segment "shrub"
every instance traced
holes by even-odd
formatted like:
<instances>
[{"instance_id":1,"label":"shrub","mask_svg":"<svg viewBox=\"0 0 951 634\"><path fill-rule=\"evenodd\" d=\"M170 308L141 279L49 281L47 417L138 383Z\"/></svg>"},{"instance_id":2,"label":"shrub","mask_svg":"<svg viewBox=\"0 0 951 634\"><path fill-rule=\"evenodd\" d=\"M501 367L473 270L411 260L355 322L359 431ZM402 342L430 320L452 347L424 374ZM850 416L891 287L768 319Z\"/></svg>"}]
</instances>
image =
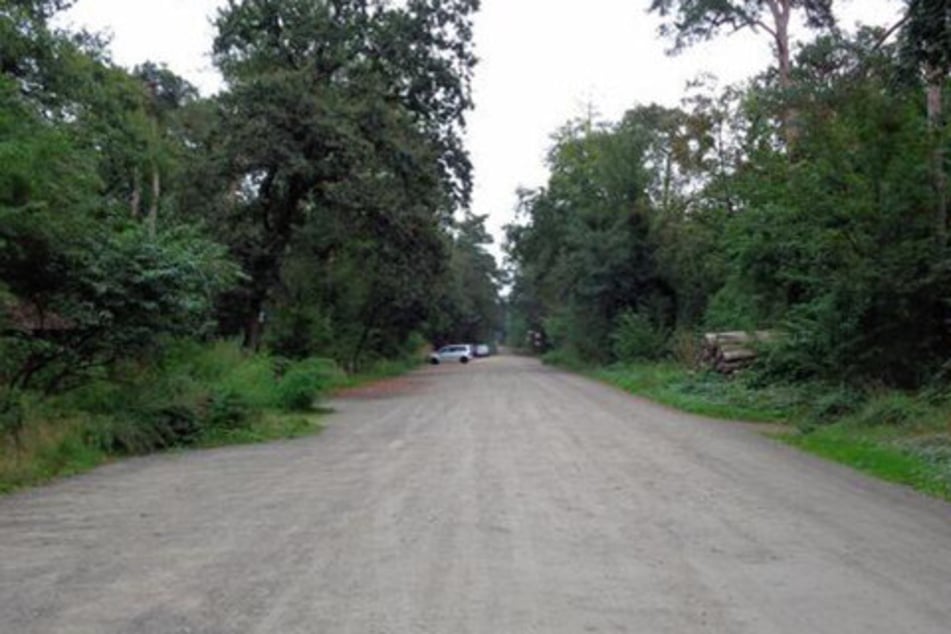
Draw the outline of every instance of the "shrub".
<instances>
[{"instance_id":1,"label":"shrub","mask_svg":"<svg viewBox=\"0 0 951 634\"><path fill-rule=\"evenodd\" d=\"M135 416L89 416L82 427L82 443L111 455L131 455L144 453L168 446L167 440L158 428Z\"/></svg>"},{"instance_id":2,"label":"shrub","mask_svg":"<svg viewBox=\"0 0 951 634\"><path fill-rule=\"evenodd\" d=\"M212 392L202 421L204 429L221 430L232 430L245 428L249 426L253 415L253 408L245 396L229 387L219 387Z\"/></svg>"},{"instance_id":3,"label":"shrub","mask_svg":"<svg viewBox=\"0 0 951 634\"><path fill-rule=\"evenodd\" d=\"M932 467L946 484L951 486L951 435L945 434L935 434L917 438L913 438L897 444L902 450L924 461Z\"/></svg>"},{"instance_id":4,"label":"shrub","mask_svg":"<svg viewBox=\"0 0 951 634\"><path fill-rule=\"evenodd\" d=\"M850 388L844 386L836 389L830 389L822 392L812 400L807 417L810 424L826 424L833 423L846 416L853 414L861 408L865 400L864 395Z\"/></svg>"},{"instance_id":5,"label":"shrub","mask_svg":"<svg viewBox=\"0 0 951 634\"><path fill-rule=\"evenodd\" d=\"M276 377L278 373L274 358L264 354L246 355L245 353L238 363L227 369L223 375L209 382L211 386L218 386L242 395L249 405L258 408L265 408L274 406Z\"/></svg>"},{"instance_id":6,"label":"shrub","mask_svg":"<svg viewBox=\"0 0 951 634\"><path fill-rule=\"evenodd\" d=\"M869 401L857 416L856 422L861 425L869 426L888 425L897 426L921 422L933 415L927 406L910 395L900 392L888 392L883 395Z\"/></svg>"},{"instance_id":7,"label":"shrub","mask_svg":"<svg viewBox=\"0 0 951 634\"><path fill-rule=\"evenodd\" d=\"M543 362L548 365L553 365L570 369L579 370L583 369L588 365L574 351L560 348L546 352L541 358Z\"/></svg>"},{"instance_id":8,"label":"shrub","mask_svg":"<svg viewBox=\"0 0 951 634\"><path fill-rule=\"evenodd\" d=\"M665 356L668 351L669 332L664 328L653 323L650 318L643 314L628 310L618 315L615 328L611 335L613 353L618 360L625 362L640 360L656 360Z\"/></svg>"},{"instance_id":9,"label":"shrub","mask_svg":"<svg viewBox=\"0 0 951 634\"><path fill-rule=\"evenodd\" d=\"M325 389L337 371L336 365L332 360L324 359L310 359L291 364L277 384L275 392L276 399L274 404L281 409L289 411L305 411L312 408L314 400Z\"/></svg>"},{"instance_id":10,"label":"shrub","mask_svg":"<svg viewBox=\"0 0 951 634\"><path fill-rule=\"evenodd\" d=\"M24 425L24 416L23 407L21 401L21 395L16 391L3 388L0 392L0 439L7 437L11 438L17 446L20 444L20 438Z\"/></svg>"},{"instance_id":11,"label":"shrub","mask_svg":"<svg viewBox=\"0 0 951 634\"><path fill-rule=\"evenodd\" d=\"M701 358L701 349L699 339L697 333L687 330L679 330L674 333L669 342L669 346L670 352L675 360L682 366L695 369L699 367Z\"/></svg>"}]
</instances>

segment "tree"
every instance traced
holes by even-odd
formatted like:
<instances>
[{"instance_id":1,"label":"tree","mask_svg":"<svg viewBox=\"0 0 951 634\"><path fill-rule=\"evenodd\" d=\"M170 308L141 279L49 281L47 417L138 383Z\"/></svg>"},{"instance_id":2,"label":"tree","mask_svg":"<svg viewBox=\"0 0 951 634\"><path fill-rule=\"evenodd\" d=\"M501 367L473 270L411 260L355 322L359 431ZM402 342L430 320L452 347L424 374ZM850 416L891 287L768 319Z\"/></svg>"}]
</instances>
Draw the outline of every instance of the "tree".
<instances>
[{"instance_id":1,"label":"tree","mask_svg":"<svg viewBox=\"0 0 951 634\"><path fill-rule=\"evenodd\" d=\"M482 342L495 341L502 328L502 314L499 296L501 273L494 258L485 248L492 243L492 238L485 229L486 216L467 214L454 228L455 236L450 247L449 267L436 286L434 296L435 307L428 320L427 332L430 339L438 345L456 342Z\"/></svg>"},{"instance_id":2,"label":"tree","mask_svg":"<svg viewBox=\"0 0 951 634\"><path fill-rule=\"evenodd\" d=\"M656 107L635 108L617 125L597 125L589 121L573 121L560 130L549 156L551 175L546 188L522 194L522 224L509 226L506 250L516 272L511 301L523 313L528 329L543 332L549 343L587 360L606 361L611 356L610 334L619 315L629 309L640 311L652 321L669 324L676 312L674 292L657 273L656 246L650 237L654 205L650 192L661 192L669 171L664 152L658 147L667 139L656 124L673 114Z\"/></svg>"},{"instance_id":3,"label":"tree","mask_svg":"<svg viewBox=\"0 0 951 634\"><path fill-rule=\"evenodd\" d=\"M455 205L466 204L471 186L468 160L459 140L463 113L469 106L469 79L472 65L470 15L479 5L475 0L410 1L398 9L359 0L339 0L331 2L262 0L230 3L219 13L215 57L232 90L223 98L225 145L235 196L229 215L220 223L228 226L229 241L249 276L248 284L229 302L241 314L246 345L256 347L260 342L263 308L279 282L282 265L296 234L311 216L344 212L361 223L371 217L381 228L400 226L387 218L400 216L400 207L425 211L434 223L448 217Z\"/></svg>"},{"instance_id":4,"label":"tree","mask_svg":"<svg viewBox=\"0 0 951 634\"><path fill-rule=\"evenodd\" d=\"M156 235L158 218L162 195L162 167L174 162L174 155L185 139L179 117L180 111L198 99L198 92L196 88L166 68L147 61L133 70L133 76L141 81L145 92L146 100L143 108L146 120L146 159L151 175L151 197L146 219L150 237ZM133 177L133 188L130 204L133 217L140 217L141 185L141 166L135 166Z\"/></svg>"},{"instance_id":5,"label":"tree","mask_svg":"<svg viewBox=\"0 0 951 634\"><path fill-rule=\"evenodd\" d=\"M900 62L906 75L911 75L914 79L921 78L925 84L927 117L933 145L932 160L933 187L935 192L935 235L940 248L944 248L947 242L947 177L944 146L946 125L944 117L943 96L948 75L951 70L951 3L947 0L909 0L905 16L901 24Z\"/></svg>"},{"instance_id":6,"label":"tree","mask_svg":"<svg viewBox=\"0 0 951 634\"><path fill-rule=\"evenodd\" d=\"M832 0L651 0L650 10L669 20L660 27L662 36L673 38L673 52L678 52L698 42L711 39L724 30L736 31L744 29L766 32L771 39L778 66L779 87L786 94L793 88L790 28L792 17L795 10L801 11L808 26L820 29L835 29L835 19L832 9ZM792 140L796 137L794 115L791 110L787 110L784 119L787 140Z\"/></svg>"},{"instance_id":7,"label":"tree","mask_svg":"<svg viewBox=\"0 0 951 634\"><path fill-rule=\"evenodd\" d=\"M834 28L835 24L831 0L651 0L650 10L672 19L662 26L661 33L674 39L674 51L678 51L697 42L714 38L723 28L735 31L748 28L754 31L762 29L772 40L779 70L780 86L784 89L791 88L791 67L790 22L795 9L803 10L807 25L816 28Z\"/></svg>"},{"instance_id":8,"label":"tree","mask_svg":"<svg viewBox=\"0 0 951 634\"><path fill-rule=\"evenodd\" d=\"M160 345L162 335L195 335L207 331L214 296L235 281L235 272L222 247L206 238L198 227L171 226L163 235L153 235L128 216L125 190L140 154L146 103L141 83L106 61L97 39L52 31L47 18L65 2L12 2L0 10L0 27L7 36L2 51L4 73L0 76L0 288L4 289L0 307L0 378L12 391L39 387L48 392L68 387L92 373L101 375L122 359L140 359Z\"/></svg>"}]
</instances>

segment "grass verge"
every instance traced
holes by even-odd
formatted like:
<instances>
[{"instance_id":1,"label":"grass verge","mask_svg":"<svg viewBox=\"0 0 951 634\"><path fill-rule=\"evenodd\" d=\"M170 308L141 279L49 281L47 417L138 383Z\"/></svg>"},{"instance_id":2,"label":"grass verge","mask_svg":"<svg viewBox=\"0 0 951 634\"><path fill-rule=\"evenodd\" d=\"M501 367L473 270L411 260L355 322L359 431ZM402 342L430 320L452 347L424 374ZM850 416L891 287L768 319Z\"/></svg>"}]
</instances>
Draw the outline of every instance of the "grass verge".
<instances>
[{"instance_id":1,"label":"grass verge","mask_svg":"<svg viewBox=\"0 0 951 634\"><path fill-rule=\"evenodd\" d=\"M58 477L77 474L123 457L165 451L254 443L293 438L319 433L323 427L321 419L329 410L314 407L322 395L404 373L420 364L415 360L377 362L359 374L348 375L327 359L309 359L292 363L263 354L247 354L231 341L202 345L187 342L170 345L164 357L154 364L125 367L118 377L104 376L66 394L50 397L28 392L4 395L13 406L0 412L0 494L47 482Z\"/></svg>"},{"instance_id":2,"label":"grass verge","mask_svg":"<svg viewBox=\"0 0 951 634\"><path fill-rule=\"evenodd\" d=\"M237 429L211 430L203 434L194 445L199 448L209 448L230 445L252 444L277 440L298 438L318 434L325 428L321 420L330 410L317 408L313 412L293 414L273 411L265 412L255 421L245 428Z\"/></svg>"},{"instance_id":3,"label":"grass verge","mask_svg":"<svg viewBox=\"0 0 951 634\"><path fill-rule=\"evenodd\" d=\"M784 442L824 458L847 465L890 482L906 485L929 495L951 500L951 460L935 460L919 450L922 438L935 438L935 436L918 434L894 434L882 429L862 430L843 424L837 424L782 438ZM951 451L951 436L942 442Z\"/></svg>"},{"instance_id":4,"label":"grass verge","mask_svg":"<svg viewBox=\"0 0 951 634\"><path fill-rule=\"evenodd\" d=\"M58 478L80 474L102 465L134 454L123 452L112 452L93 441L95 422L87 419L36 422L28 427L17 444L9 440L0 447L0 494L46 483ZM252 420L244 427L235 429L210 429L203 432L187 445L174 445L158 451L169 450L175 451L195 448L211 448L232 445L249 444L302 437L319 433L324 428L320 418L328 411L318 409L307 413L264 412Z\"/></svg>"},{"instance_id":5,"label":"grass verge","mask_svg":"<svg viewBox=\"0 0 951 634\"><path fill-rule=\"evenodd\" d=\"M418 368L425 363L425 359L421 356L397 360L381 360L358 372L349 374L341 373L332 377L327 387L328 392L333 393L343 390L359 387L388 378L399 376Z\"/></svg>"},{"instance_id":6,"label":"grass verge","mask_svg":"<svg viewBox=\"0 0 951 634\"><path fill-rule=\"evenodd\" d=\"M783 385L761 385L739 378L726 378L714 373L694 371L673 362L645 362L596 368L570 368L630 392L687 412L721 419L788 424L790 433L779 436L781 441L821 457L841 463L884 480L908 486L935 497L951 500L951 395L933 392L909 393L892 390L859 391L838 386L815 384Z\"/></svg>"},{"instance_id":7,"label":"grass verge","mask_svg":"<svg viewBox=\"0 0 951 634\"><path fill-rule=\"evenodd\" d=\"M791 408L797 408L798 393L787 387L778 387L754 389L741 382L728 379L714 373L695 372L673 362L645 363L618 365L588 370L584 373L630 392L687 412L723 419L743 420L753 422L786 422Z\"/></svg>"}]
</instances>

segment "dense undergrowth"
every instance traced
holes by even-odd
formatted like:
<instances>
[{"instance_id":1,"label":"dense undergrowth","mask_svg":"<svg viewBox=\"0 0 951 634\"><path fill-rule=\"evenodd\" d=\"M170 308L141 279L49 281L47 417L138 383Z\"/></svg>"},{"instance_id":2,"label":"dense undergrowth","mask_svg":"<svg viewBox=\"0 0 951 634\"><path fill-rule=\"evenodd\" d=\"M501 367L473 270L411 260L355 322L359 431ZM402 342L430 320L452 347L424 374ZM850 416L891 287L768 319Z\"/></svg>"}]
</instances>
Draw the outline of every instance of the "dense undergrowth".
<instances>
[{"instance_id":1,"label":"dense undergrowth","mask_svg":"<svg viewBox=\"0 0 951 634\"><path fill-rule=\"evenodd\" d=\"M0 424L0 493L46 481L56 477L81 472L115 458L171 449L257 442L316 433L321 429L320 397L334 390L406 371L416 362L411 360L378 362L359 375L347 375L332 360L315 358L294 362L264 353L249 354L234 342L201 343L180 341L168 346L158 363L125 364L72 391L52 397L26 391L13 396Z\"/></svg>"},{"instance_id":2,"label":"dense undergrowth","mask_svg":"<svg viewBox=\"0 0 951 634\"><path fill-rule=\"evenodd\" d=\"M730 378L712 372L693 370L683 364L672 361L646 361L589 368L557 354L546 357L546 361L580 371L628 391L685 411L716 418L787 424L790 432L776 435L783 441L820 456L846 464L886 480L910 486L925 493L951 500L951 394L946 390L924 389L913 392L882 388L860 388L820 383L768 383L753 371Z\"/></svg>"}]
</instances>

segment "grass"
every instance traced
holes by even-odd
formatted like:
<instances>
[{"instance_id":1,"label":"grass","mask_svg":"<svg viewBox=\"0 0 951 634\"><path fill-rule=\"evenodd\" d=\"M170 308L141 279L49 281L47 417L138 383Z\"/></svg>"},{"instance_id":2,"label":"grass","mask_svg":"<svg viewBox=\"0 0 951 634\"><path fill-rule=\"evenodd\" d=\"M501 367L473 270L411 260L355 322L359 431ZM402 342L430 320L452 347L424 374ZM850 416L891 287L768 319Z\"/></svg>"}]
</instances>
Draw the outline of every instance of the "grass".
<instances>
[{"instance_id":1,"label":"grass","mask_svg":"<svg viewBox=\"0 0 951 634\"><path fill-rule=\"evenodd\" d=\"M743 420L753 422L786 422L791 408L798 407L796 391L789 388L775 387L767 389L753 389L742 382L728 379L714 373L693 371L673 362L642 363L618 365L588 370L587 374L630 392L687 412L723 419Z\"/></svg>"},{"instance_id":2,"label":"grass","mask_svg":"<svg viewBox=\"0 0 951 634\"><path fill-rule=\"evenodd\" d=\"M740 377L726 378L715 373L694 371L672 361L639 363L596 368L583 368L575 365L571 368L635 394L684 411L720 419L787 424L791 433L780 435L781 441L821 457L838 462L887 481L909 486L921 492L951 501L951 394L929 392L913 393L882 389L863 391L831 385L813 384L781 385L758 385Z\"/></svg>"},{"instance_id":3,"label":"grass","mask_svg":"<svg viewBox=\"0 0 951 634\"><path fill-rule=\"evenodd\" d=\"M16 396L19 434L0 433L0 494L43 483L62 476L77 474L126 456L162 451L265 442L317 434L324 428L320 420L329 410L314 407L315 397L401 374L419 365L419 360L381 361L354 375L345 374L326 358L287 363L264 355L248 355L231 341L202 345L187 342L170 346L163 362L143 367L129 366L118 381L104 377L61 397L46 399L27 393Z\"/></svg>"},{"instance_id":4,"label":"grass","mask_svg":"<svg viewBox=\"0 0 951 634\"><path fill-rule=\"evenodd\" d=\"M252 444L277 440L298 438L320 433L324 428L321 418L331 411L327 409L316 409L311 413L291 414L273 411L265 412L247 427L238 429L211 430L200 437L195 445L201 448L208 448L229 445Z\"/></svg>"},{"instance_id":5,"label":"grass","mask_svg":"<svg viewBox=\"0 0 951 634\"><path fill-rule=\"evenodd\" d=\"M380 360L358 372L349 374L341 373L333 377L327 387L328 392L333 393L348 389L354 388L385 379L403 375L421 366L425 360L422 356L395 360Z\"/></svg>"},{"instance_id":6,"label":"grass","mask_svg":"<svg viewBox=\"0 0 951 634\"><path fill-rule=\"evenodd\" d=\"M46 483L58 478L79 474L129 455L109 452L90 441L90 420L76 420L65 423L61 421L48 421L36 422L27 428L18 447L9 438L4 445L0 445L0 494ZM239 429L213 429L202 433L192 444L171 446L167 449L182 450L248 444L303 437L320 433L324 427L321 420L328 410L319 409L308 413L263 412L246 426Z\"/></svg>"},{"instance_id":7,"label":"grass","mask_svg":"<svg viewBox=\"0 0 951 634\"><path fill-rule=\"evenodd\" d=\"M844 464L887 481L909 486L921 492L951 501L951 461L937 461L914 449L914 442L902 442L896 435L885 430L861 431L847 425L839 424L814 430L808 433L781 438L784 442L824 458ZM951 449L951 436L947 445Z\"/></svg>"},{"instance_id":8,"label":"grass","mask_svg":"<svg viewBox=\"0 0 951 634\"><path fill-rule=\"evenodd\" d=\"M72 475L88 471L108 461L109 457L103 450L84 442L81 425L74 421L57 421L57 424L32 425L25 429L17 444L7 437L0 445L0 494L49 481L57 477Z\"/></svg>"}]
</instances>

